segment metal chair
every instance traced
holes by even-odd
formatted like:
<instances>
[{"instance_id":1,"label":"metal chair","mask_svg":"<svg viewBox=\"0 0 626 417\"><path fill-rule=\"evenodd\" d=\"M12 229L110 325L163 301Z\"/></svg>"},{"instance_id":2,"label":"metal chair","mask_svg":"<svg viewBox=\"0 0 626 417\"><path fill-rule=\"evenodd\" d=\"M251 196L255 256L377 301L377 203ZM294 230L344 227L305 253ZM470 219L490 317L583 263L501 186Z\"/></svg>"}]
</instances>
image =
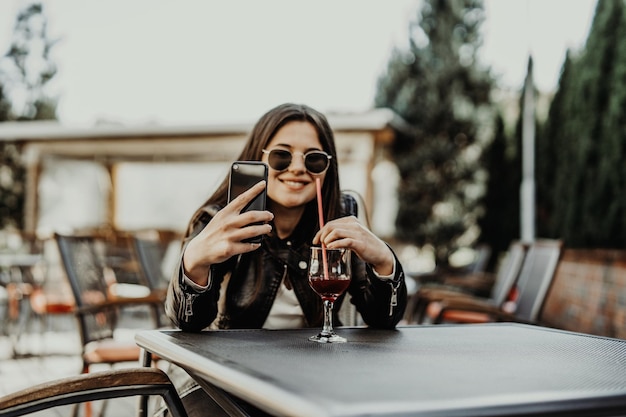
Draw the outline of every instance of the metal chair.
<instances>
[{"instance_id":1,"label":"metal chair","mask_svg":"<svg viewBox=\"0 0 626 417\"><path fill-rule=\"evenodd\" d=\"M9 293L4 285L0 284L0 319L2 323L2 327L0 330L0 335L4 336L8 335L9 321L10 320L9 315Z\"/></svg>"},{"instance_id":2,"label":"metal chair","mask_svg":"<svg viewBox=\"0 0 626 417\"><path fill-rule=\"evenodd\" d=\"M510 321L531 324L536 324L555 273L561 255L563 242L559 240L542 239L534 242L530 245L514 290L514 295L511 300L499 305L493 303L462 299L450 299L442 302L441 308L433 321L436 324L447 322L468 323L496 321Z\"/></svg>"},{"instance_id":3,"label":"metal chair","mask_svg":"<svg viewBox=\"0 0 626 417\"><path fill-rule=\"evenodd\" d=\"M43 338L48 328L50 318L54 316L71 314L74 308L73 300L61 289L57 289L58 285L54 282L50 282L48 272L49 268L45 248L48 243L48 239L44 239L34 234L21 231L19 234L20 248L12 254L6 254L10 259L11 267L7 270L8 281L5 288L8 296L7 326L8 332L11 336L14 356L31 355L33 351L25 351L20 339L27 333L38 333ZM39 329L33 329L32 326L36 321L39 325ZM45 342L42 338L41 345L45 347Z\"/></svg>"},{"instance_id":4,"label":"metal chair","mask_svg":"<svg viewBox=\"0 0 626 417\"><path fill-rule=\"evenodd\" d=\"M0 398L0 417L16 417L66 405L76 405L92 401L134 396L158 395L162 397L170 412L173 417L186 417L187 415L176 389L169 378L162 370L155 368L138 367L96 372L55 380L16 392Z\"/></svg>"},{"instance_id":5,"label":"metal chair","mask_svg":"<svg viewBox=\"0 0 626 417\"><path fill-rule=\"evenodd\" d=\"M114 337L119 315L121 309L131 306L147 306L157 312L163 301L160 296L152 294L139 297L119 297L109 291L108 284L105 274L106 267L96 248L97 238L90 236L82 236L62 235L57 233L55 236L64 269L71 286L76 305L74 312L78 322L82 346L83 373L87 373L92 364L114 364L120 362L139 361L140 350L134 341L119 341ZM154 314L154 327L160 327L159 315Z\"/></svg>"},{"instance_id":6,"label":"metal chair","mask_svg":"<svg viewBox=\"0 0 626 417\"><path fill-rule=\"evenodd\" d=\"M135 256L139 264L139 268L150 288L154 291L167 289L168 281L163 275L161 267L166 251L167 247L162 241L155 239L150 239L134 235L132 239L132 244Z\"/></svg>"},{"instance_id":7,"label":"metal chair","mask_svg":"<svg viewBox=\"0 0 626 417\"><path fill-rule=\"evenodd\" d=\"M408 322L422 323L428 313L431 321L437 316L441 308L442 302L453 299L457 299L490 303L495 306L501 306L507 299L519 275L526 254L527 246L519 241L512 241L506 255L498 268L490 293L490 297L479 297L468 291L466 287L444 286L425 286L419 289L412 297L412 308L407 318ZM470 289L473 284L468 282Z\"/></svg>"}]
</instances>

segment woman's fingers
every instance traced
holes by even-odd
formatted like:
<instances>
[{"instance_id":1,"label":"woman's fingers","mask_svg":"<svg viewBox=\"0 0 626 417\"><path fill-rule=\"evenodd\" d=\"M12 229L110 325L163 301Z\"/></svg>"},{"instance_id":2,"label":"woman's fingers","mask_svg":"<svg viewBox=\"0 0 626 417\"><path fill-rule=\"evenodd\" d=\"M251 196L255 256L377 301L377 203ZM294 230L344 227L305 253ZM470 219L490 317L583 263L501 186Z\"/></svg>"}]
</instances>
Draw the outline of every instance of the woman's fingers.
<instances>
[{"instance_id":1,"label":"woman's fingers","mask_svg":"<svg viewBox=\"0 0 626 417\"><path fill-rule=\"evenodd\" d=\"M273 220L273 214L268 211L251 211L236 215L232 216L230 219L232 227L237 228L242 228L252 224L266 223Z\"/></svg>"},{"instance_id":2,"label":"woman's fingers","mask_svg":"<svg viewBox=\"0 0 626 417\"><path fill-rule=\"evenodd\" d=\"M334 243L336 241L345 238L353 238L357 239L367 233L369 233L369 230L363 227L353 215L348 217L344 217L330 221L315 235L313 243L318 244L324 243L326 246L333 244L334 247L340 247Z\"/></svg>"},{"instance_id":3,"label":"woman's fingers","mask_svg":"<svg viewBox=\"0 0 626 417\"><path fill-rule=\"evenodd\" d=\"M381 270L391 270L394 260L393 256L388 246L380 239L368 229L364 226L353 216L340 218L329 222L315 235L313 244L322 244L322 242L329 248L346 248L350 249L360 258L365 262L375 266L379 266Z\"/></svg>"},{"instance_id":4,"label":"woman's fingers","mask_svg":"<svg viewBox=\"0 0 626 417\"><path fill-rule=\"evenodd\" d=\"M187 246L183 258L183 262L186 275L201 285L206 285L208 269L211 265L223 262L234 256L258 249L259 244L246 242L246 240L271 232L272 228L269 223L273 218L273 214L268 211L257 211L241 212L266 186L266 181L261 181L234 199L215 215L199 234L192 239Z\"/></svg>"},{"instance_id":5,"label":"woman's fingers","mask_svg":"<svg viewBox=\"0 0 626 417\"><path fill-rule=\"evenodd\" d=\"M261 181L234 199L224 208L217 213L214 217L196 237L190 243L187 248L186 260L191 265L202 265L206 266L223 262L233 256L243 253L249 252L258 248L258 244L248 243L244 241L260 235L271 233L272 227L269 223L273 218L273 214L268 211L250 211L239 214L266 186L265 181Z\"/></svg>"},{"instance_id":6,"label":"woman's fingers","mask_svg":"<svg viewBox=\"0 0 626 417\"><path fill-rule=\"evenodd\" d=\"M258 236L263 235L269 234L272 230L272 225L265 223L251 223L249 222L244 224L240 227L234 228L231 236L231 240L236 243L239 242L243 242L247 240Z\"/></svg>"},{"instance_id":7,"label":"woman's fingers","mask_svg":"<svg viewBox=\"0 0 626 417\"><path fill-rule=\"evenodd\" d=\"M256 197L265 189L266 185L266 181L262 180L238 196L229 203L227 207L239 213Z\"/></svg>"}]
</instances>

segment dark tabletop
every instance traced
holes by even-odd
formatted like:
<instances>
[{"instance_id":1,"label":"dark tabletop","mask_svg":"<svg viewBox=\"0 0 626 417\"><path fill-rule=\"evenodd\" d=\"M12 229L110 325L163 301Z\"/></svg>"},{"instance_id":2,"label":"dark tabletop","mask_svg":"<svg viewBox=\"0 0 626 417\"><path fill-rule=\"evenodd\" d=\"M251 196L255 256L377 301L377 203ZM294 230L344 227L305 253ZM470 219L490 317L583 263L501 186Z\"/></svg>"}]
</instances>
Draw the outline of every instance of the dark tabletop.
<instances>
[{"instance_id":1,"label":"dark tabletop","mask_svg":"<svg viewBox=\"0 0 626 417\"><path fill-rule=\"evenodd\" d=\"M626 412L626 341L585 335L532 326L509 324L401 327L393 331L362 328L340 328L336 331L349 340L344 344L317 344L306 339L318 329L290 330L236 330L194 333L175 331L145 331L138 334L137 341L140 346L187 369L197 377L205 380L268 411L281 415L340 416L382 415L447 416L496 415L547 415L551 412L569 415L574 409L582 415L593 415L592 410L605 410L608 416Z\"/></svg>"}]
</instances>

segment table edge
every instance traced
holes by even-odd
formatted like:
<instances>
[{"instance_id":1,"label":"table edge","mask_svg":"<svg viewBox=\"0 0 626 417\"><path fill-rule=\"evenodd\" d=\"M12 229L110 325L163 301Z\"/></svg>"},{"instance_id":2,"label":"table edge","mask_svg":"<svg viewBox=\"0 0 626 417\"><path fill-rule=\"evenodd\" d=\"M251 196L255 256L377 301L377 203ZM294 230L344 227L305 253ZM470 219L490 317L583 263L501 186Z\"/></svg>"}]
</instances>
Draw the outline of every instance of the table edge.
<instances>
[{"instance_id":1,"label":"table edge","mask_svg":"<svg viewBox=\"0 0 626 417\"><path fill-rule=\"evenodd\" d=\"M138 332L135 337L136 343L142 348L185 369L189 369L195 374L203 378L210 383L268 412L286 416L291 415L294 409L299 410L300 415L304 417L332 417L320 406L312 403L297 396L244 373L228 367L178 346L171 344L166 347L157 343L167 339L167 334L161 331L147 331ZM197 363L202 363L215 374L209 374L198 367ZM247 386L254 386L254 389L243 389ZM270 397L274 401L267 401ZM220 375L219 379L214 375Z\"/></svg>"}]
</instances>

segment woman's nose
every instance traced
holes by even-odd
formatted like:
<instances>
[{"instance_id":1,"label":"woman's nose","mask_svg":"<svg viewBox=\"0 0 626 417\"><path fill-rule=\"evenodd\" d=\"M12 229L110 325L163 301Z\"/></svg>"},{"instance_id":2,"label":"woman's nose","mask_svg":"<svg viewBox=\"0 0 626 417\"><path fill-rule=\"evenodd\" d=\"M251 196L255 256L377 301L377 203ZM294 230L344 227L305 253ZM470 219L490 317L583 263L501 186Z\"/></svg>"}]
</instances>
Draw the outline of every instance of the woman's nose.
<instances>
[{"instance_id":1,"label":"woman's nose","mask_svg":"<svg viewBox=\"0 0 626 417\"><path fill-rule=\"evenodd\" d=\"M291 163L289 169L293 171L300 172L306 171L305 160L305 156L303 153L299 152L294 152L293 154Z\"/></svg>"}]
</instances>

